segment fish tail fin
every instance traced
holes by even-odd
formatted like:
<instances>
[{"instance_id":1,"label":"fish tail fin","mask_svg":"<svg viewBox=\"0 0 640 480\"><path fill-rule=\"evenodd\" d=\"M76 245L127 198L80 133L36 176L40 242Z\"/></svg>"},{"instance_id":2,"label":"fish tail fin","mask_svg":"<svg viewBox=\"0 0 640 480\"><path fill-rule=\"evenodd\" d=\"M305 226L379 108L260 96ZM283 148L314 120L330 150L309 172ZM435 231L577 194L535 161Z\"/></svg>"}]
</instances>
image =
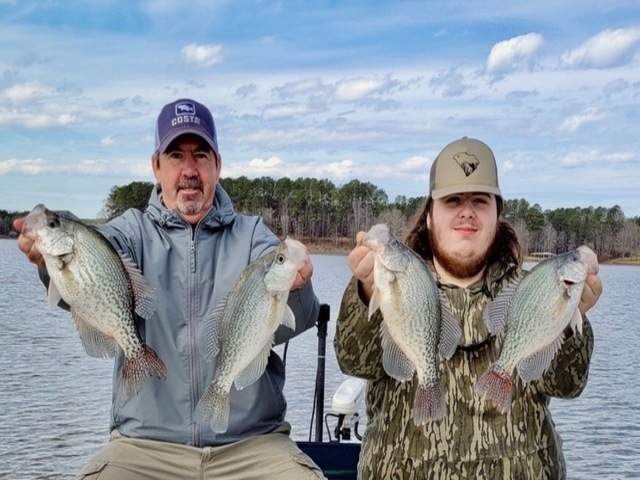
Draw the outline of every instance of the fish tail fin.
<instances>
[{"instance_id":1,"label":"fish tail fin","mask_svg":"<svg viewBox=\"0 0 640 480\"><path fill-rule=\"evenodd\" d=\"M513 375L499 365L494 362L479 379L474 389L476 394L481 397L485 396L492 401L498 410L502 413L506 413L511 406L513 391Z\"/></svg>"},{"instance_id":2,"label":"fish tail fin","mask_svg":"<svg viewBox=\"0 0 640 480\"><path fill-rule=\"evenodd\" d=\"M419 384L415 396L413 412L414 421L416 425L423 425L430 421L438 421L445 417L447 413L447 406L440 382L436 381L429 384Z\"/></svg>"},{"instance_id":3,"label":"fish tail fin","mask_svg":"<svg viewBox=\"0 0 640 480\"><path fill-rule=\"evenodd\" d=\"M123 366L122 374L125 384L126 393L131 396L140 392L148 375L161 380L165 380L167 371L165 365L154 350L145 344L142 344L141 348L135 356L126 359Z\"/></svg>"},{"instance_id":4,"label":"fish tail fin","mask_svg":"<svg viewBox=\"0 0 640 480\"><path fill-rule=\"evenodd\" d=\"M209 424L212 430L217 433L222 433L227 430L229 421L230 401L230 394L226 391L214 383L211 383L204 394L199 401L195 411L194 417L195 421L203 425Z\"/></svg>"}]
</instances>

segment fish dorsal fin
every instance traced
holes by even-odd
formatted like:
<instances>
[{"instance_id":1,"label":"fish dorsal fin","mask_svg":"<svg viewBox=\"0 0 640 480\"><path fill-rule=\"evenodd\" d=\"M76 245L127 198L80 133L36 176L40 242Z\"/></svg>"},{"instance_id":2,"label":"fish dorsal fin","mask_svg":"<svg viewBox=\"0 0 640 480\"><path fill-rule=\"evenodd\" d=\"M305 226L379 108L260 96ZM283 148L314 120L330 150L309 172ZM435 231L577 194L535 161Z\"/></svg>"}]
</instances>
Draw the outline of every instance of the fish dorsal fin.
<instances>
[{"instance_id":1,"label":"fish dorsal fin","mask_svg":"<svg viewBox=\"0 0 640 480\"><path fill-rule=\"evenodd\" d=\"M517 365L518 374L525 383L540 378L550 365L555 355L560 348L564 339L564 335L560 334L550 345L528 357L521 360Z\"/></svg>"},{"instance_id":2,"label":"fish dorsal fin","mask_svg":"<svg viewBox=\"0 0 640 480\"><path fill-rule=\"evenodd\" d=\"M227 297L225 297L214 309L211 316L205 320L202 330L201 341L202 348L205 360L210 361L216 357L219 353L222 339L224 336L227 328L223 322L224 318L224 313L227 303Z\"/></svg>"},{"instance_id":3,"label":"fish dorsal fin","mask_svg":"<svg viewBox=\"0 0 640 480\"><path fill-rule=\"evenodd\" d=\"M100 331L90 325L81 317L71 309L72 318L77 330L83 347L85 351L90 357L101 358L113 357L118 352L119 347L115 339L107 336Z\"/></svg>"},{"instance_id":4,"label":"fish dorsal fin","mask_svg":"<svg viewBox=\"0 0 640 480\"><path fill-rule=\"evenodd\" d=\"M122 252L118 252L122 261L134 292L135 302L135 310L136 314L145 319L149 319L154 313L156 309L156 299L155 290L149 284L142 274L133 260L129 256Z\"/></svg>"},{"instance_id":5,"label":"fish dorsal fin","mask_svg":"<svg viewBox=\"0 0 640 480\"><path fill-rule=\"evenodd\" d=\"M512 280L507 284L497 296L486 305L483 314L483 319L490 333L495 335L504 330L508 322L508 313L517 288L521 280Z\"/></svg>"},{"instance_id":6,"label":"fish dorsal fin","mask_svg":"<svg viewBox=\"0 0 640 480\"><path fill-rule=\"evenodd\" d=\"M440 338L439 340L438 349L446 359L451 358L457 349L462 335L462 330L459 325L454 316L445 293L440 290L438 290L440 302L441 324Z\"/></svg>"},{"instance_id":7,"label":"fish dorsal fin","mask_svg":"<svg viewBox=\"0 0 640 480\"><path fill-rule=\"evenodd\" d=\"M384 369L389 376L401 382L404 382L412 379L415 371L415 367L394 341L384 320L381 324L381 341L383 352L382 361Z\"/></svg>"},{"instance_id":8,"label":"fish dorsal fin","mask_svg":"<svg viewBox=\"0 0 640 480\"><path fill-rule=\"evenodd\" d=\"M50 308L57 307L62 298L55 283L50 279L47 292L48 296L48 303Z\"/></svg>"},{"instance_id":9,"label":"fish dorsal fin","mask_svg":"<svg viewBox=\"0 0 640 480\"><path fill-rule=\"evenodd\" d=\"M265 344L263 348L246 368L241 371L236 378L234 383L237 390L241 390L249 386L259 379L265 371L269 355L271 351L271 347L273 343L273 336L271 341Z\"/></svg>"},{"instance_id":10,"label":"fish dorsal fin","mask_svg":"<svg viewBox=\"0 0 640 480\"><path fill-rule=\"evenodd\" d=\"M285 306L281 323L282 324L287 327L294 331L295 331L296 327L295 315L287 303Z\"/></svg>"},{"instance_id":11,"label":"fish dorsal fin","mask_svg":"<svg viewBox=\"0 0 640 480\"><path fill-rule=\"evenodd\" d=\"M370 320L374 313L379 309L380 305L380 294L378 290L374 284L373 289L373 291L371 297L369 301L368 320Z\"/></svg>"}]
</instances>

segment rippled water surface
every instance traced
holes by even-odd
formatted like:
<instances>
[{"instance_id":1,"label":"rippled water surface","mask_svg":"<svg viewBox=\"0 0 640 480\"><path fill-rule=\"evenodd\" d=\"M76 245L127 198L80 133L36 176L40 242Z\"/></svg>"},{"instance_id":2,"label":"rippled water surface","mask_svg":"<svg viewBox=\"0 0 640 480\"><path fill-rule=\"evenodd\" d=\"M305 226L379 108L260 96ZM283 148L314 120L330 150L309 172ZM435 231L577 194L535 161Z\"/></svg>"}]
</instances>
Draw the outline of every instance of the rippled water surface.
<instances>
[{"instance_id":1,"label":"rippled water surface","mask_svg":"<svg viewBox=\"0 0 640 480\"><path fill-rule=\"evenodd\" d=\"M33 268L19 252L15 240L0 240L0 447L0 479L49 479L70 478L91 455L107 440L110 402L112 361L88 357L83 351L69 315L61 310L48 308L44 290ZM640 312L640 267L601 266L601 275L604 285L604 292L599 304L589 313L597 337L588 387L580 398L573 400L553 400L551 406L558 429L562 435L569 479L625 479L640 478L640 377L638 373L637 349L640 339L638 331ZM307 441L311 419L316 368L317 336L313 329L292 340L287 353L287 383L285 391L289 405L288 420L293 424L293 438ZM332 306L327 341L325 412L329 410L332 394L345 378L338 369L332 345L335 322L342 293L350 277L344 256L314 255L314 286L320 300Z\"/></svg>"}]
</instances>

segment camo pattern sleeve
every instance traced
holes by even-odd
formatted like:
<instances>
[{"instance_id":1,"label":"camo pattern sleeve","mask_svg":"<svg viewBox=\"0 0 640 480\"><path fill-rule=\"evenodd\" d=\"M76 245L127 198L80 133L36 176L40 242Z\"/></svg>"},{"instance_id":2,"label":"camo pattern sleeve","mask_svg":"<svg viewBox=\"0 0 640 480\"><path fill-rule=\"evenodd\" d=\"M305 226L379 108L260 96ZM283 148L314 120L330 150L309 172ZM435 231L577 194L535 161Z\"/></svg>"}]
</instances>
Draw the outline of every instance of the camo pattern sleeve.
<instances>
[{"instance_id":1,"label":"camo pattern sleeve","mask_svg":"<svg viewBox=\"0 0 640 480\"><path fill-rule=\"evenodd\" d=\"M538 382L537 387L538 391L544 395L561 398L574 398L579 396L586 387L590 362L594 346L594 339L593 330L589 321L583 315L583 329L582 334L574 334L564 342L563 346L554 358L548 370Z\"/></svg>"},{"instance_id":2,"label":"camo pattern sleeve","mask_svg":"<svg viewBox=\"0 0 640 480\"><path fill-rule=\"evenodd\" d=\"M353 277L344 292L338 316L334 341L334 347L339 365L344 374L369 379L376 379L383 376L384 372L381 360L382 352L379 330L382 317L379 310L368 320L368 306L364 304L359 295L357 278Z\"/></svg>"}]
</instances>

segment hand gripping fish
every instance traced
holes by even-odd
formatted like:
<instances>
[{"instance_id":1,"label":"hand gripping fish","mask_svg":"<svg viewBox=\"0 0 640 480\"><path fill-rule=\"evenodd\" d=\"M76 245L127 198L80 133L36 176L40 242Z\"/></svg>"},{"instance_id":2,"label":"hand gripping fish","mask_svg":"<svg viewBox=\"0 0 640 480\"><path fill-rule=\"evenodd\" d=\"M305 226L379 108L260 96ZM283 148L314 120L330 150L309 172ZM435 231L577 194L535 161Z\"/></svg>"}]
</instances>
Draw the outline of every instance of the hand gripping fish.
<instances>
[{"instance_id":1,"label":"hand gripping fish","mask_svg":"<svg viewBox=\"0 0 640 480\"><path fill-rule=\"evenodd\" d=\"M94 357L113 357L121 347L126 358L122 371L125 390L128 395L137 394L142 388L148 375L162 380L166 379L166 367L153 349L142 342L136 328L136 314L149 319L155 310L154 292L132 261L124 255L117 252L112 246L96 229L81 222L64 217L39 204L25 218L22 234L35 240L36 249L42 254L50 280L48 291L49 305L56 306L62 299L68 305L83 346L87 354Z\"/></svg>"},{"instance_id":2,"label":"hand gripping fish","mask_svg":"<svg viewBox=\"0 0 640 480\"><path fill-rule=\"evenodd\" d=\"M204 340L205 358L216 359L214 378L197 405L195 416L197 422L204 425L209 424L214 432L221 433L227 431L229 422L231 389L234 384L237 390L242 390L257 381L264 373L274 340L275 332L281 324L295 330L295 317L286 302L298 271L309 261L306 247L298 241L288 238L276 249L251 263L245 268L230 291L215 311L205 327Z\"/></svg>"},{"instance_id":3,"label":"hand gripping fish","mask_svg":"<svg viewBox=\"0 0 640 480\"><path fill-rule=\"evenodd\" d=\"M381 337L383 353L383 366L388 375L401 382L409 381L417 374L417 388L415 396L413 414L415 425L421 425L431 421L441 420L447 414L447 407L439 378L439 351L447 360L455 353L462 333L450 310L447 298L441 293L433 276L421 257L391 234L387 225L379 224L372 227L361 242L375 252L374 271L374 290L369 307L369 319L378 308L382 312Z\"/></svg>"},{"instance_id":4,"label":"hand gripping fish","mask_svg":"<svg viewBox=\"0 0 640 480\"><path fill-rule=\"evenodd\" d=\"M583 320L578 308L587 275L598 273L598 262L596 254L587 246L582 246L575 250L540 262L520 280L509 283L498 296L486 306L483 317L491 334L497 334L506 328L506 334L499 357L480 378L475 387L475 394L488 397L503 414L511 407L513 393L514 371L518 371L519 377L526 383L541 378L564 341L564 331L569 326L575 332L582 333Z\"/></svg>"}]
</instances>

